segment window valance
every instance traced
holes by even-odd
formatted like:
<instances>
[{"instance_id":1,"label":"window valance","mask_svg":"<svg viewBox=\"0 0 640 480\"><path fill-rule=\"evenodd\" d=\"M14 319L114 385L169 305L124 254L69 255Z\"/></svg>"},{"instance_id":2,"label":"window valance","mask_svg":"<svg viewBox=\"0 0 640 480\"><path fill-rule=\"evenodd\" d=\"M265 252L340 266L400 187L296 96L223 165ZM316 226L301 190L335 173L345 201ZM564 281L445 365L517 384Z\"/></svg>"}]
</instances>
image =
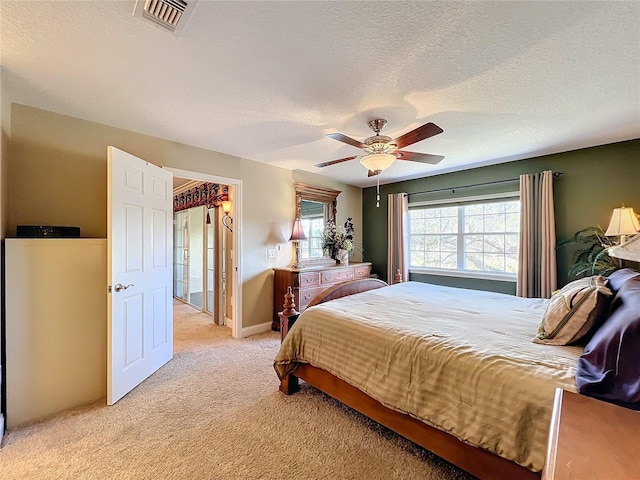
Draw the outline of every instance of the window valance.
<instances>
[{"instance_id":1,"label":"window valance","mask_svg":"<svg viewBox=\"0 0 640 480\"><path fill-rule=\"evenodd\" d=\"M208 208L215 208L221 205L221 202L228 200L229 187L226 185L221 185L216 183L206 182L188 189L175 195L173 201L173 209L174 213L191 208L201 206L205 206Z\"/></svg>"}]
</instances>

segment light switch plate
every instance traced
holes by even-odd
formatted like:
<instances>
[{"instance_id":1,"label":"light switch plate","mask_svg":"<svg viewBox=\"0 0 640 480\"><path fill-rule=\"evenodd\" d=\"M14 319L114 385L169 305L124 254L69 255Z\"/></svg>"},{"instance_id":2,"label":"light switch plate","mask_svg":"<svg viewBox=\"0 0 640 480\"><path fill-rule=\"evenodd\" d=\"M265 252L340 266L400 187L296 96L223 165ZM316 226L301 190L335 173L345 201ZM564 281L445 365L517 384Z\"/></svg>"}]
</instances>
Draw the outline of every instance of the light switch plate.
<instances>
[{"instance_id":1,"label":"light switch plate","mask_svg":"<svg viewBox=\"0 0 640 480\"><path fill-rule=\"evenodd\" d=\"M274 248L268 248L267 251L267 258L273 259L276 258L276 249Z\"/></svg>"}]
</instances>

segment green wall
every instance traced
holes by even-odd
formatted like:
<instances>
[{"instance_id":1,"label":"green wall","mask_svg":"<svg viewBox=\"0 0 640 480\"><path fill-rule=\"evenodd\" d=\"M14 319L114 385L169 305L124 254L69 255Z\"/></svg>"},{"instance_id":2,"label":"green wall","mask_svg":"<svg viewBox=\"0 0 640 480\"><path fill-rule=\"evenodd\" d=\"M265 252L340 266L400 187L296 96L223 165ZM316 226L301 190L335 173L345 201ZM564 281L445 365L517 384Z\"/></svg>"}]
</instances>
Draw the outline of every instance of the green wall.
<instances>
[{"instance_id":1,"label":"green wall","mask_svg":"<svg viewBox=\"0 0 640 480\"><path fill-rule=\"evenodd\" d=\"M613 208L624 205L634 207L637 213L640 209L640 139L506 163L379 186L381 197L379 209L375 205L376 187L363 188L363 242L366 260L373 262L373 271L386 280L387 256L387 194L403 192L409 193L517 178L522 173L535 173L547 170L559 171L565 173L554 181L554 195L557 242L573 237L575 232L585 227L598 224L606 229ZM515 293L515 283L426 275L410 275L411 280L425 281L445 285L509 293ZM518 182L507 184L461 189L411 197L415 201L461 197L517 190ZM572 261L573 247L558 248L558 285L562 286L568 282L567 273Z\"/></svg>"}]
</instances>

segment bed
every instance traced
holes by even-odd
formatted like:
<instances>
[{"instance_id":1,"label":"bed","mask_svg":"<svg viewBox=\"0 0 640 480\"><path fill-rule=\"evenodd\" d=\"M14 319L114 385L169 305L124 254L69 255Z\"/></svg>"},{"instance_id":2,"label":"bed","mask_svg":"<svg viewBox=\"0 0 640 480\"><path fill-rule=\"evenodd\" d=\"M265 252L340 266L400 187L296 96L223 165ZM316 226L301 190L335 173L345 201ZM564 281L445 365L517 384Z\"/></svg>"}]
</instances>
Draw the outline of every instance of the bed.
<instances>
[{"instance_id":1,"label":"bed","mask_svg":"<svg viewBox=\"0 0 640 480\"><path fill-rule=\"evenodd\" d=\"M284 393L296 392L299 378L480 478L539 478L544 462L555 388L575 391L576 366L583 347L540 345L531 342L549 301L542 299L525 299L508 295L409 282L388 286L380 281L368 279L337 285L314 300L289 331L274 362Z\"/></svg>"}]
</instances>

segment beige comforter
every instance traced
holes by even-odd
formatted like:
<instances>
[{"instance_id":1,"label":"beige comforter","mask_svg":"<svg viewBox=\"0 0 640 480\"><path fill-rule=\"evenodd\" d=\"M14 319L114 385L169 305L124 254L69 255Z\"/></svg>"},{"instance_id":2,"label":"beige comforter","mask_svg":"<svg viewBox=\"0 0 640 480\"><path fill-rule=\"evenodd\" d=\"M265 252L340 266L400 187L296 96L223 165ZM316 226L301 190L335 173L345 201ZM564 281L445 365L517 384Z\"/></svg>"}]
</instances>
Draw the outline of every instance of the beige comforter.
<instances>
[{"instance_id":1,"label":"beige comforter","mask_svg":"<svg viewBox=\"0 0 640 480\"><path fill-rule=\"evenodd\" d=\"M285 339L275 360L275 368L280 377L292 371L298 363L308 363L326 370L391 408L408 414L457 437L467 443L481 447L535 471L543 468L551 411L556 386L575 392L576 363L583 348L540 345L531 342L548 300L519 298L514 296L445 287L413 282L406 282L339 299L307 309L298 320Z\"/></svg>"}]
</instances>

